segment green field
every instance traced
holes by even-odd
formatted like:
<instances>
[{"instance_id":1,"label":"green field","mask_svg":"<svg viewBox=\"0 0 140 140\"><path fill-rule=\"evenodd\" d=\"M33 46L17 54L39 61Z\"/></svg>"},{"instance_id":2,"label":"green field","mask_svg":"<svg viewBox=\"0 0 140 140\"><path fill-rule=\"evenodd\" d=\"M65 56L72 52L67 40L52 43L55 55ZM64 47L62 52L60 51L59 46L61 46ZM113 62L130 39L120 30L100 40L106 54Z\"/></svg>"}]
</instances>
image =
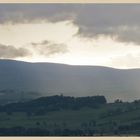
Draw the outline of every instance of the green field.
<instances>
[{"instance_id":1,"label":"green field","mask_svg":"<svg viewBox=\"0 0 140 140\"><path fill-rule=\"evenodd\" d=\"M56 129L67 129L74 130L79 129L85 131L89 130L93 130L96 132L95 135L100 135L102 132L102 135L139 135L140 133L140 129L139 127L131 130L127 129L123 131L118 128L122 126L128 126L126 125L132 126L135 124L140 123L140 104L130 103L113 103L111 104L106 104L101 106L97 108L89 108L85 107L78 110L70 110L62 109L58 111L52 111L48 112L44 115L37 115L33 114L29 116L27 113L23 112L13 112L10 114L3 112L0 113L0 128L10 128L14 127L35 128L48 129L52 131Z\"/></svg>"}]
</instances>

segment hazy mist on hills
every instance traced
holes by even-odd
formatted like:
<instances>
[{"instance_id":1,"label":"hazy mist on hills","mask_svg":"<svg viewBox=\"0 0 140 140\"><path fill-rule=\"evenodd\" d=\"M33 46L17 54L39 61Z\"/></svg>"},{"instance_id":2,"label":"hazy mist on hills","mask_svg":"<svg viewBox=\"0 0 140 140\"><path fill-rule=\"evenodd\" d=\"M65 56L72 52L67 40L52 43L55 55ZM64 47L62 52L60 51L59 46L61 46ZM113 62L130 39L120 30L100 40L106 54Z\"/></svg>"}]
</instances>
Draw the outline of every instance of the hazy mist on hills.
<instances>
[{"instance_id":1,"label":"hazy mist on hills","mask_svg":"<svg viewBox=\"0 0 140 140\"><path fill-rule=\"evenodd\" d=\"M32 93L31 97L44 96L60 94L72 96L85 96L104 95L109 103L117 99L121 99L124 101L132 101L136 99L140 99L140 69L135 69L123 70L105 67L97 66L76 66L60 64L50 63L30 63L18 61L10 60L0 60L0 93L1 99L12 98L23 95L20 93L24 92L24 98L29 96L28 92Z\"/></svg>"}]
</instances>

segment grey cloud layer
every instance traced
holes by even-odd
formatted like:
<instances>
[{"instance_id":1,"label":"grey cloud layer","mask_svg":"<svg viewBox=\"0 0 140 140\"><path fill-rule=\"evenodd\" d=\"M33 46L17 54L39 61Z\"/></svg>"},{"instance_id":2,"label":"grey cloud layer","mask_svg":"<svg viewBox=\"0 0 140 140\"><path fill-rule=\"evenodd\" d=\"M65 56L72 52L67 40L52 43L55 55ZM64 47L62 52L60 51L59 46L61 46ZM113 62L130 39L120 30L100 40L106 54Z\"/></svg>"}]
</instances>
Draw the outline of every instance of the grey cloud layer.
<instances>
[{"instance_id":1,"label":"grey cloud layer","mask_svg":"<svg viewBox=\"0 0 140 140\"><path fill-rule=\"evenodd\" d=\"M60 53L66 53L68 51L66 46L63 44L57 44L50 42L46 40L40 43L32 43L33 49L37 50L37 52L41 55L49 56L52 55Z\"/></svg>"},{"instance_id":2,"label":"grey cloud layer","mask_svg":"<svg viewBox=\"0 0 140 140\"><path fill-rule=\"evenodd\" d=\"M0 58L11 58L24 57L30 55L29 51L24 48L16 48L13 46L11 46L0 44Z\"/></svg>"},{"instance_id":3,"label":"grey cloud layer","mask_svg":"<svg viewBox=\"0 0 140 140\"><path fill-rule=\"evenodd\" d=\"M97 37L102 34L112 36L116 36L119 41L129 42L133 42L139 44L140 44L140 38L139 40L140 30L140 17L139 19L140 11L140 4L10 4L0 4L0 22L2 23L10 20L14 22L33 21L31 20L42 19L46 19L54 22L62 20L69 20L69 19L73 20L73 23L78 25L79 27L79 34L88 37ZM124 31L124 27L128 27L125 29Z\"/></svg>"}]
</instances>

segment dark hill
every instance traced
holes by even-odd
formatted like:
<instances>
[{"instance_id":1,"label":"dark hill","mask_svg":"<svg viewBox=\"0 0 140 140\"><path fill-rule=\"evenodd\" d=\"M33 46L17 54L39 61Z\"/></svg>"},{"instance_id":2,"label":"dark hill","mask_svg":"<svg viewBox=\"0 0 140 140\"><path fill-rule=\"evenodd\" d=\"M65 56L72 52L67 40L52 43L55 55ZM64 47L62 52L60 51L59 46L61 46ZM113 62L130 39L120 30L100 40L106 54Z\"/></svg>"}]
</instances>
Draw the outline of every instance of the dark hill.
<instances>
[{"instance_id":1,"label":"dark hill","mask_svg":"<svg viewBox=\"0 0 140 140\"><path fill-rule=\"evenodd\" d=\"M0 111L5 112L30 112L40 114L38 115L51 111L56 111L66 109L74 110L78 110L84 107L94 108L98 108L100 105L105 104L106 104L106 100L104 96L100 96L82 97L74 97L58 95L56 95L54 96L42 97L37 99L22 103L22 102L17 103L13 103L5 105L0 107Z\"/></svg>"}]
</instances>

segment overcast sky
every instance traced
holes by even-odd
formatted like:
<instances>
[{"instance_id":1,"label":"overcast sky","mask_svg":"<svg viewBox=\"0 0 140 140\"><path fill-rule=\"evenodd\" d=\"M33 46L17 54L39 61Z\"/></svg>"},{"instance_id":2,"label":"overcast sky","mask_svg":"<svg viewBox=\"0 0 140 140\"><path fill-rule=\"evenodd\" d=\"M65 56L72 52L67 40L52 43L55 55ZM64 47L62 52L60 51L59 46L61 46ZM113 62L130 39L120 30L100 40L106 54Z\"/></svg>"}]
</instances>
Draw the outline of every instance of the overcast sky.
<instances>
[{"instance_id":1,"label":"overcast sky","mask_svg":"<svg viewBox=\"0 0 140 140\"><path fill-rule=\"evenodd\" d=\"M140 68L140 4L0 4L0 59L10 59L27 61L32 62L50 62L70 64L77 65L97 65L113 67L118 68Z\"/></svg>"}]
</instances>

